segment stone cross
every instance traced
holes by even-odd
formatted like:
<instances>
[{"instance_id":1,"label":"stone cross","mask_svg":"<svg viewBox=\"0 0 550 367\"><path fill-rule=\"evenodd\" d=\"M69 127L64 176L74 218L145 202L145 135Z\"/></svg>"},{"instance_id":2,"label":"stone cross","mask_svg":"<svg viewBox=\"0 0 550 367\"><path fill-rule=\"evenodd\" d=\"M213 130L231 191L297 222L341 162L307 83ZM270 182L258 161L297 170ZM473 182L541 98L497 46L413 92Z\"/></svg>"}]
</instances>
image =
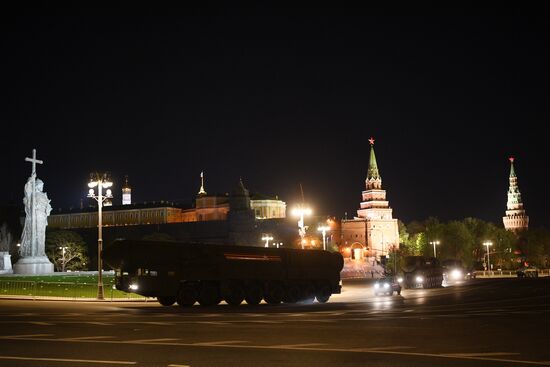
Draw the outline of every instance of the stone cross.
<instances>
[{"instance_id":1,"label":"stone cross","mask_svg":"<svg viewBox=\"0 0 550 367\"><path fill-rule=\"evenodd\" d=\"M34 245L36 233L36 212L35 214L36 208L35 197L36 167L36 163L43 164L43 161L36 159L36 149L33 149L32 152L33 153L32 158L25 157L25 161L32 163L32 171L31 175L32 181L32 185L31 208L31 240Z\"/></svg>"},{"instance_id":2,"label":"stone cross","mask_svg":"<svg viewBox=\"0 0 550 367\"><path fill-rule=\"evenodd\" d=\"M37 160L36 157L36 149L34 149L32 150L33 154L32 158L30 158L26 157L25 160L32 163L32 171L31 175L36 175L36 163L40 164L44 164L42 160Z\"/></svg>"}]
</instances>

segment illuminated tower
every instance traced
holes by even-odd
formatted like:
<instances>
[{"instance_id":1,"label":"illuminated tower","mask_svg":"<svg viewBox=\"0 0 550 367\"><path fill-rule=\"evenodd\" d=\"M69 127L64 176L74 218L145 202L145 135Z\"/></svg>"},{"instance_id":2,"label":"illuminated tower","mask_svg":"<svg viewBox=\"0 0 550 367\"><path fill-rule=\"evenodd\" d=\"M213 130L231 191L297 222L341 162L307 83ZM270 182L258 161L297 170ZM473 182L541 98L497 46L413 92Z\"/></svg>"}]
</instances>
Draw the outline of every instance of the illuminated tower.
<instances>
[{"instance_id":1,"label":"illuminated tower","mask_svg":"<svg viewBox=\"0 0 550 367\"><path fill-rule=\"evenodd\" d=\"M131 188L128 182L128 177L126 174L124 184L122 188L122 205L131 205Z\"/></svg>"},{"instance_id":2,"label":"illuminated tower","mask_svg":"<svg viewBox=\"0 0 550 367\"><path fill-rule=\"evenodd\" d=\"M367 176L365 181L366 189L362 193L362 200L360 207L357 211L357 217L350 220L342 220L342 238L346 247L351 251L351 255L353 259L361 258L365 256L382 257L386 256L392 251L396 251L399 246L399 237L397 219L392 218L392 211L386 198L386 191L382 189L382 181L377 164L374 148L374 138L369 138L370 152Z\"/></svg>"},{"instance_id":3,"label":"illuminated tower","mask_svg":"<svg viewBox=\"0 0 550 367\"><path fill-rule=\"evenodd\" d=\"M524 209L517 181L517 177L514 168L514 157L509 158L511 165L509 180L509 188L507 196L508 197L507 204L506 216L503 217L504 229L516 232L527 229L528 227L529 218Z\"/></svg>"},{"instance_id":4,"label":"illuminated tower","mask_svg":"<svg viewBox=\"0 0 550 367\"><path fill-rule=\"evenodd\" d=\"M200 178L201 176L201 186L199 191L198 194L199 198L201 196L206 196L207 194L207 193L204 188L204 174L201 170Z\"/></svg>"}]
</instances>

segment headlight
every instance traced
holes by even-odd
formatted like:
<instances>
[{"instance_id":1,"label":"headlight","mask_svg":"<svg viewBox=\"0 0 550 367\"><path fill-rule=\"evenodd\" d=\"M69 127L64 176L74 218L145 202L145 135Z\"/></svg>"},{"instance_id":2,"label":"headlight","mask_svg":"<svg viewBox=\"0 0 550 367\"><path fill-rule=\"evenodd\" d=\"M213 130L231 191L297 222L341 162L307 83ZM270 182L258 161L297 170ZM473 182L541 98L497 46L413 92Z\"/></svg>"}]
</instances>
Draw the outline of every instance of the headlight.
<instances>
[{"instance_id":1,"label":"headlight","mask_svg":"<svg viewBox=\"0 0 550 367\"><path fill-rule=\"evenodd\" d=\"M403 278L401 277L400 277L397 279L398 283L402 283L403 282Z\"/></svg>"},{"instance_id":2,"label":"headlight","mask_svg":"<svg viewBox=\"0 0 550 367\"><path fill-rule=\"evenodd\" d=\"M389 283L384 283L383 287L387 289L388 288L390 287Z\"/></svg>"},{"instance_id":3,"label":"headlight","mask_svg":"<svg viewBox=\"0 0 550 367\"><path fill-rule=\"evenodd\" d=\"M379 283L375 283L374 288L377 289L379 288Z\"/></svg>"},{"instance_id":4,"label":"headlight","mask_svg":"<svg viewBox=\"0 0 550 367\"><path fill-rule=\"evenodd\" d=\"M130 284L129 287L130 290L138 290L138 288L139 288L137 284Z\"/></svg>"},{"instance_id":5,"label":"headlight","mask_svg":"<svg viewBox=\"0 0 550 367\"><path fill-rule=\"evenodd\" d=\"M461 279L463 277L462 273L463 272L457 269L454 269L451 273L452 278L456 280Z\"/></svg>"},{"instance_id":6,"label":"headlight","mask_svg":"<svg viewBox=\"0 0 550 367\"><path fill-rule=\"evenodd\" d=\"M423 283L423 279L424 280L422 276L417 276L415 279L417 283Z\"/></svg>"}]
</instances>

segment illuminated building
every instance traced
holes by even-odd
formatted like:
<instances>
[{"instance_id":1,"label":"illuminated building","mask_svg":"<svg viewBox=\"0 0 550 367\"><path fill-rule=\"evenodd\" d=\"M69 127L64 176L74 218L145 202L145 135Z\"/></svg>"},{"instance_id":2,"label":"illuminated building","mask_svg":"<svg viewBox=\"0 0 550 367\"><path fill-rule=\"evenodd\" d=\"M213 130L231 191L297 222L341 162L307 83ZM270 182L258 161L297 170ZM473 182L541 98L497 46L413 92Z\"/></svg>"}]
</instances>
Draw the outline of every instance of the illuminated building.
<instances>
[{"instance_id":1,"label":"illuminated building","mask_svg":"<svg viewBox=\"0 0 550 367\"><path fill-rule=\"evenodd\" d=\"M128 182L128 177L127 174L125 177L125 181L122 187L122 205L130 205L132 204L131 199L131 188Z\"/></svg>"},{"instance_id":2,"label":"illuminated building","mask_svg":"<svg viewBox=\"0 0 550 367\"><path fill-rule=\"evenodd\" d=\"M341 223L341 235L340 248L344 256L356 260L360 260L366 257L381 257L386 256L393 250L399 249L399 236L397 220L392 217L392 211L386 198L386 191L382 189L382 179L379 173L374 150L374 140L372 137L369 141L371 146L367 178L366 179L366 190L362 192L362 201L356 217L353 219L343 219Z\"/></svg>"},{"instance_id":3,"label":"illuminated building","mask_svg":"<svg viewBox=\"0 0 550 367\"><path fill-rule=\"evenodd\" d=\"M207 194L204 188L204 176L201 172L201 187L194 201L194 206L165 201L136 204L125 204L124 199L125 192L123 187L123 205L105 208L102 218L104 227L178 223L216 221L227 221L230 208L230 194ZM239 200L235 201L233 205L248 207L255 218L260 220L286 217L286 204L281 200L258 196L259 200L251 199L248 190L244 189L241 181L239 185L240 189L232 193L239 196ZM89 208L52 213L48 218L48 224L50 228L76 229L97 227L97 212L93 207ZM124 187L129 187L126 180Z\"/></svg>"},{"instance_id":4,"label":"illuminated building","mask_svg":"<svg viewBox=\"0 0 550 367\"><path fill-rule=\"evenodd\" d=\"M529 219L524 209L520 191L518 185L517 178L514 167L514 157L509 158L511 166L509 180L509 188L507 196L507 207L506 214L503 218L504 227L507 230L516 232L528 229Z\"/></svg>"}]
</instances>

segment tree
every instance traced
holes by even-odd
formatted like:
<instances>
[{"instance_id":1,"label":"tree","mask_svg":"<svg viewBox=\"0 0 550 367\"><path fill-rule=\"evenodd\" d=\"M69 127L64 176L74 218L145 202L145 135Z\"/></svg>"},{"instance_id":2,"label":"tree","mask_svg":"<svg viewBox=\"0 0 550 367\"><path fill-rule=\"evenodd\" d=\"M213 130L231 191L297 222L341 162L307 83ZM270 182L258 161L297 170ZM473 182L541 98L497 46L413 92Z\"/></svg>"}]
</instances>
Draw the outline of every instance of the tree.
<instances>
[{"instance_id":1,"label":"tree","mask_svg":"<svg viewBox=\"0 0 550 367\"><path fill-rule=\"evenodd\" d=\"M87 246L85 242L79 234L73 231L63 230L57 230L59 231L48 232L46 236L46 254L55 267L57 271L70 270L86 270L88 262L89 264L87 253Z\"/></svg>"}]
</instances>

